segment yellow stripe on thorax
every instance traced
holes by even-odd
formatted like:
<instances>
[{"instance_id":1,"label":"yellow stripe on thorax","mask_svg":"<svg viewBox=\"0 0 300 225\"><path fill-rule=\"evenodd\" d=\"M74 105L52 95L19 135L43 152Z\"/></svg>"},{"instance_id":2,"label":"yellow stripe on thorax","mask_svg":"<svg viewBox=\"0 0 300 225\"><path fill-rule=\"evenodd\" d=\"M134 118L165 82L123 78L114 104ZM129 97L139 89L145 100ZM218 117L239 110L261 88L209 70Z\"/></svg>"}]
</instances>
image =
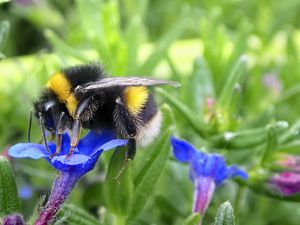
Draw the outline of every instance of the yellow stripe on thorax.
<instances>
[{"instance_id":1,"label":"yellow stripe on thorax","mask_svg":"<svg viewBox=\"0 0 300 225\"><path fill-rule=\"evenodd\" d=\"M47 87L52 91L53 91L59 100L61 102L65 103L70 115L73 116L74 116L78 104L75 97L71 92L71 84L63 73L56 73L48 80Z\"/></svg>"},{"instance_id":2,"label":"yellow stripe on thorax","mask_svg":"<svg viewBox=\"0 0 300 225\"><path fill-rule=\"evenodd\" d=\"M135 87L127 87L125 90L125 99L126 105L130 113L135 114L133 115L138 115L145 104L146 103L149 96L149 93L147 88L143 86L137 86Z\"/></svg>"}]
</instances>

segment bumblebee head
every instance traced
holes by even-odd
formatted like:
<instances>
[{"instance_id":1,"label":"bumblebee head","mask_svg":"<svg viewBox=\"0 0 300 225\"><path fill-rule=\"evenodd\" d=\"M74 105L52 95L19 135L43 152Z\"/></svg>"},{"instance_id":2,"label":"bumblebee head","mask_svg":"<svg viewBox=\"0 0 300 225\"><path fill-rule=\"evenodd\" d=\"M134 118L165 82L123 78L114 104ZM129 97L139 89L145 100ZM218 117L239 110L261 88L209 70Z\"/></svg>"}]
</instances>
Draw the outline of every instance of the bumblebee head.
<instances>
[{"instance_id":1,"label":"bumblebee head","mask_svg":"<svg viewBox=\"0 0 300 225\"><path fill-rule=\"evenodd\" d=\"M34 103L34 114L37 119L40 119L38 120L44 124L40 124L40 125L45 127L48 131L53 131L55 128L55 121L53 113L53 111L56 107L56 103L57 104L54 100L49 98L50 97L48 93L43 93L41 97L35 102Z\"/></svg>"},{"instance_id":2,"label":"bumblebee head","mask_svg":"<svg viewBox=\"0 0 300 225\"><path fill-rule=\"evenodd\" d=\"M51 91L47 90L46 90L34 104L34 113L35 117L39 120L41 126L42 126L47 130L54 133L57 127L57 124L61 116L62 112L66 112L67 114L67 110L66 108L56 97Z\"/></svg>"}]
</instances>

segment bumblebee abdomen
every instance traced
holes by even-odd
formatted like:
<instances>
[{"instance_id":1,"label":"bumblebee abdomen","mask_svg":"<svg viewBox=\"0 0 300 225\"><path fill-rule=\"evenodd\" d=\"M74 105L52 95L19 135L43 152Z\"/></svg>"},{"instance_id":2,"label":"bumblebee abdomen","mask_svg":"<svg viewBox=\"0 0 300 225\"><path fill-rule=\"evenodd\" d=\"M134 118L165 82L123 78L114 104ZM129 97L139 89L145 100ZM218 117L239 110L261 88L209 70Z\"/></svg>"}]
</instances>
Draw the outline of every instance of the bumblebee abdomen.
<instances>
[{"instance_id":1,"label":"bumblebee abdomen","mask_svg":"<svg viewBox=\"0 0 300 225\"><path fill-rule=\"evenodd\" d=\"M124 101L129 112L132 114L136 116L141 112L147 102L150 95L148 88L144 86L132 86L124 88L124 92L123 95Z\"/></svg>"}]
</instances>

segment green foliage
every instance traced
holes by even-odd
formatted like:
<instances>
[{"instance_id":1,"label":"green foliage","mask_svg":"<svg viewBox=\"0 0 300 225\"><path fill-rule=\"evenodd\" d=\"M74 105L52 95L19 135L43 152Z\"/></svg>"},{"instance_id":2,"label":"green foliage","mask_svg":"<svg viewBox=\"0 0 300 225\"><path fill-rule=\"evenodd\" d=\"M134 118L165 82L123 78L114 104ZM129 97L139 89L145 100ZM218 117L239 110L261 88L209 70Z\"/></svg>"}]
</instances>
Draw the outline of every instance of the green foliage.
<instances>
[{"instance_id":1,"label":"green foliage","mask_svg":"<svg viewBox=\"0 0 300 225\"><path fill-rule=\"evenodd\" d=\"M126 153L126 147L121 147L116 150L113 154L111 158L107 174L106 182L105 184L107 200L107 206L110 212L114 213L116 215L121 218L127 216L132 206L133 196L133 191L134 185L133 187L132 168L132 162L130 161L126 163L127 165L124 164L125 157Z\"/></svg>"},{"instance_id":2,"label":"green foliage","mask_svg":"<svg viewBox=\"0 0 300 225\"><path fill-rule=\"evenodd\" d=\"M70 204L65 204L61 210L60 215L61 218L54 224L58 224L65 223L72 225L99 225L101 224L99 220L98 220L93 216L84 210L74 205Z\"/></svg>"},{"instance_id":3,"label":"green foliage","mask_svg":"<svg viewBox=\"0 0 300 225\"><path fill-rule=\"evenodd\" d=\"M9 30L9 23L6 21L2 21L0 24L0 51L3 49L6 39L7 41ZM1 52L0 53L0 61L5 57ZM1 5L1 1L0 3Z\"/></svg>"},{"instance_id":4,"label":"green foliage","mask_svg":"<svg viewBox=\"0 0 300 225\"><path fill-rule=\"evenodd\" d=\"M134 197L132 206L129 216L128 220L130 225L136 218L141 211L146 205L151 195L155 191L156 184L168 161L169 155L170 154L169 139L174 130L174 121L173 117L172 112L168 105L164 105L162 108L162 112L164 120L163 129L161 133L160 137L157 142L149 152L148 156L144 156L147 160L137 174L134 180Z\"/></svg>"},{"instance_id":5,"label":"green foliage","mask_svg":"<svg viewBox=\"0 0 300 225\"><path fill-rule=\"evenodd\" d=\"M270 176L285 170L274 165L280 154L299 156L300 72L300 60L299 0L244 1L176 0L172 1L126 0L8 1L2 0L0 8L0 60L7 57L0 62L0 154L6 154L7 147L14 143L26 141L28 116L33 102L51 74L64 67L89 61L99 61L104 65L105 71L113 76L142 75L178 81L183 85L178 89L160 87L153 90L158 103L167 102L171 108L163 106L164 123L159 136L146 150L139 150L136 156L119 178L115 179L123 164L125 149L103 155L95 170L82 179L71 195L70 204L64 207L57 222L68 224L137 224L146 225L153 224L166 225L197 224L200 218L191 212L192 196L192 184L187 176L188 168L175 162L170 154L169 137L172 133L191 142L199 149L224 155L229 164L237 164L247 170L251 178L246 182L227 183L217 191L201 223L208 224L213 222L219 205L226 200L233 202L237 223L245 225L251 224L295 225L299 224L299 214L293 213L299 198L299 193L289 197L284 197L270 190L268 180ZM35 195L29 200L23 199L24 210L20 211L19 200L15 201L18 206L13 209L1 211L1 216L14 211L23 212L25 218L29 218L39 198L49 190L54 174L45 162L23 160L12 163L18 176L18 187L29 184ZM227 219L233 216L231 205L225 202L220 208L214 224L227 224ZM36 142L41 138L38 124L33 122L32 140ZM16 187L1 190L14 192L9 199L17 199ZM1 169L0 174L5 173L11 169ZM33 224L34 218L27 222ZM3 165L9 166L6 160Z\"/></svg>"},{"instance_id":6,"label":"green foliage","mask_svg":"<svg viewBox=\"0 0 300 225\"><path fill-rule=\"evenodd\" d=\"M9 0L1 0L0 3L0 4L11 1Z\"/></svg>"},{"instance_id":7,"label":"green foliage","mask_svg":"<svg viewBox=\"0 0 300 225\"><path fill-rule=\"evenodd\" d=\"M201 218L200 214L193 214L191 215L187 218L183 224L184 225L198 225L200 220L201 220Z\"/></svg>"},{"instance_id":8,"label":"green foliage","mask_svg":"<svg viewBox=\"0 0 300 225\"><path fill-rule=\"evenodd\" d=\"M14 213L19 212L21 212L21 203L19 198L18 195L15 178L11 167L8 161L8 160L1 156L0 157L0 215L1 217L5 215Z\"/></svg>"}]
</instances>

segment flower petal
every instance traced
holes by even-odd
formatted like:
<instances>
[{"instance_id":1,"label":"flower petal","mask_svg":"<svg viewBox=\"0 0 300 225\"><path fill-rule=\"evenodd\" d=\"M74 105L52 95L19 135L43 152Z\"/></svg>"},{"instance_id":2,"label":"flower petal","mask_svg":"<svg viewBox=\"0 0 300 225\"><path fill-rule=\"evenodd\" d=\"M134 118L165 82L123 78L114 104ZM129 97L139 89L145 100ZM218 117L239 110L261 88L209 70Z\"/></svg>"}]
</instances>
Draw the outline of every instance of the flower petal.
<instances>
[{"instance_id":1,"label":"flower petal","mask_svg":"<svg viewBox=\"0 0 300 225\"><path fill-rule=\"evenodd\" d=\"M65 132L62 136L61 150L59 154L60 155L67 155L69 153L70 145L70 138L67 132Z\"/></svg>"},{"instance_id":2,"label":"flower petal","mask_svg":"<svg viewBox=\"0 0 300 225\"><path fill-rule=\"evenodd\" d=\"M58 161L66 165L77 165L82 164L86 162L92 158L90 157L85 155L79 154L73 154L73 155L67 158L67 155L62 155L53 157L51 161L52 163L56 163L54 162Z\"/></svg>"},{"instance_id":3,"label":"flower petal","mask_svg":"<svg viewBox=\"0 0 300 225\"><path fill-rule=\"evenodd\" d=\"M227 178L230 178L235 176L239 176L243 179L245 180L248 179L248 175L247 172L235 165L233 165L227 168Z\"/></svg>"},{"instance_id":4,"label":"flower petal","mask_svg":"<svg viewBox=\"0 0 300 225\"><path fill-rule=\"evenodd\" d=\"M192 157L197 153L197 150L191 145L187 142L176 138L173 136L171 138L171 143L173 148L173 152L176 159L181 162L185 162L185 163L189 162Z\"/></svg>"},{"instance_id":5,"label":"flower petal","mask_svg":"<svg viewBox=\"0 0 300 225\"><path fill-rule=\"evenodd\" d=\"M196 212L200 212L200 213L203 217L205 213L207 208L210 203L214 193L216 185L215 186L214 180L210 177L199 177L195 180L194 184L195 188L194 191L194 195L193 212L198 213Z\"/></svg>"},{"instance_id":6,"label":"flower petal","mask_svg":"<svg viewBox=\"0 0 300 225\"><path fill-rule=\"evenodd\" d=\"M82 154L89 155L93 153L94 153L95 149L97 149L101 146L107 142L108 142L115 138L115 135L113 131L108 129L105 129L100 132L91 131L81 139L78 145L78 149L80 149L80 153Z\"/></svg>"},{"instance_id":7,"label":"flower petal","mask_svg":"<svg viewBox=\"0 0 300 225\"><path fill-rule=\"evenodd\" d=\"M99 147L95 150L94 151L91 155L92 157L100 151L107 151L114 148L125 145L128 143L128 140L124 139L116 139L112 140L108 142L107 142Z\"/></svg>"},{"instance_id":8,"label":"flower petal","mask_svg":"<svg viewBox=\"0 0 300 225\"><path fill-rule=\"evenodd\" d=\"M9 155L16 158L29 158L36 159L48 157L50 156L50 155L49 151L48 153L44 145L40 144L28 143L18 143L20 144L13 145L9 150ZM48 146L52 148L54 147L52 144Z\"/></svg>"}]
</instances>

